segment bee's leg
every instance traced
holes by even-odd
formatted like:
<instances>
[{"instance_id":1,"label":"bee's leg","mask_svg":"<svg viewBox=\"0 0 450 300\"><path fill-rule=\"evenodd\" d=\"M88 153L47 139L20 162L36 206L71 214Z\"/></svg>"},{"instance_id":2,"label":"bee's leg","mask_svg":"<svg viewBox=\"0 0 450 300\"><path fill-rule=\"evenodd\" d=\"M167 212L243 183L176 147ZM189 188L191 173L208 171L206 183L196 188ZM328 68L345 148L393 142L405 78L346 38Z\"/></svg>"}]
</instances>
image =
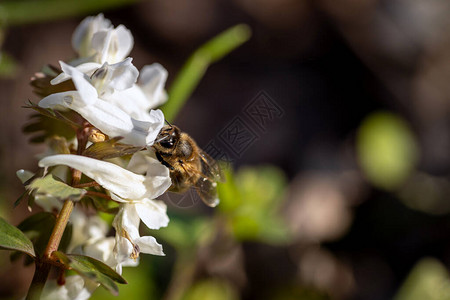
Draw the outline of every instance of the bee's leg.
<instances>
[{"instance_id":1,"label":"bee's leg","mask_svg":"<svg viewBox=\"0 0 450 300\"><path fill-rule=\"evenodd\" d=\"M169 168L170 170L174 170L174 167L172 166L163 159L161 155L157 152L155 152L156 154L157 159L165 166Z\"/></svg>"}]
</instances>

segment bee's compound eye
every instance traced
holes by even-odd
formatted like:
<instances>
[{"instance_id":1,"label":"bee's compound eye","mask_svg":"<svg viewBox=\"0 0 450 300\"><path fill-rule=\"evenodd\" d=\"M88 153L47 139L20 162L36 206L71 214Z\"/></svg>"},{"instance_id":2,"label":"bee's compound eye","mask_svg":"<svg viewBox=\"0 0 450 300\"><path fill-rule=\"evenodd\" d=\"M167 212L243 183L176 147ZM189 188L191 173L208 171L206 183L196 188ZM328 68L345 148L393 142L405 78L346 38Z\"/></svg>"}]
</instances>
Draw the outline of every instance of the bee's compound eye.
<instances>
[{"instance_id":1,"label":"bee's compound eye","mask_svg":"<svg viewBox=\"0 0 450 300\"><path fill-rule=\"evenodd\" d=\"M173 139L168 139L170 140L164 140L160 142L160 145L165 148L172 148L174 145Z\"/></svg>"}]
</instances>

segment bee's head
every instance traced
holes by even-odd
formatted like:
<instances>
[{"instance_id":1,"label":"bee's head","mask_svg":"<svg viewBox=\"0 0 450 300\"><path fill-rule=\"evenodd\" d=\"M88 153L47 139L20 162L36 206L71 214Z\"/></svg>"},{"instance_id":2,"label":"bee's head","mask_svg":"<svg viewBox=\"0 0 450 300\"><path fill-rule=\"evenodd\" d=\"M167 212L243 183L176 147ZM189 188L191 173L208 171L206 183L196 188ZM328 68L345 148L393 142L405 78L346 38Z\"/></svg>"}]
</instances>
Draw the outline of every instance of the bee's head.
<instances>
[{"instance_id":1,"label":"bee's head","mask_svg":"<svg viewBox=\"0 0 450 300\"><path fill-rule=\"evenodd\" d=\"M154 146L156 150L163 152L171 152L176 146L180 138L180 134L181 132L179 128L173 125L165 125L161 130L157 137L153 146Z\"/></svg>"}]
</instances>

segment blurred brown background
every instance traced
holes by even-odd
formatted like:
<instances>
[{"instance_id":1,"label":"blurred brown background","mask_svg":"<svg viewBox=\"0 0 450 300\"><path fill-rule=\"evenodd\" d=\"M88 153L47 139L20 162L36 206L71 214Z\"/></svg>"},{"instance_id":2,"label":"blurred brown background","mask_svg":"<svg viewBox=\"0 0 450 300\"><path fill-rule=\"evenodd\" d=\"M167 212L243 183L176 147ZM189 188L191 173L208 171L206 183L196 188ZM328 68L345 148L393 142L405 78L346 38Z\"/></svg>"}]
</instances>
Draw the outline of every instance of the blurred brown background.
<instances>
[{"instance_id":1,"label":"blurred brown background","mask_svg":"<svg viewBox=\"0 0 450 300\"><path fill-rule=\"evenodd\" d=\"M134 34L135 46L131 54L137 67L157 61L169 70L169 85L190 53L204 42L232 25L246 22L254 32L250 41L210 68L175 122L204 146L218 135L263 90L285 113L274 119L263 129L253 126L258 137L244 153L232 157L235 165L273 164L282 167L291 182L285 216L296 237L294 245L284 248L245 243L247 284L242 293L243 299L259 299L284 282L293 279L306 286L314 286L335 299L391 299L416 262L423 257L431 255L450 267L449 171L450 165L450 37L450 2L434 0L254 0L190 0L152 0L104 12L114 25L123 24ZM28 83L31 76L45 64L57 65L58 61L70 59L74 54L70 44L71 34L82 18L74 18L8 28L3 49L19 62L20 68L15 78L1 80L0 155L0 191L2 215L9 215L14 201L23 191L14 174L20 168L33 170L36 166L35 154L43 150L40 146L29 145L21 130L31 111L20 107L29 99L36 100ZM434 207L413 210L400 201L398 194L377 189L367 182L358 167L354 143L356 130L368 113L379 109L389 110L404 118L412 129L420 149L420 157L414 177L419 183L430 182ZM9 272L0 276L0 293L7 295L19 284L23 291L31 278L8 267ZM25 205L14 210L13 224L24 218Z\"/></svg>"}]
</instances>

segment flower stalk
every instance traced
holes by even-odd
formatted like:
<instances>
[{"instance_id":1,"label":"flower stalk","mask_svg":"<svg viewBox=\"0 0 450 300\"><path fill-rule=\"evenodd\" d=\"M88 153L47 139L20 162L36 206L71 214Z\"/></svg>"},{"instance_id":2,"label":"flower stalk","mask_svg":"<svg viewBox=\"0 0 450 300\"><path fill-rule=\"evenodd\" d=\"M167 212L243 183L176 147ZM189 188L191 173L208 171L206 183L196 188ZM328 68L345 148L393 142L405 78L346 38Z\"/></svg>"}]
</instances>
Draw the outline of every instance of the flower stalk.
<instances>
[{"instance_id":1,"label":"flower stalk","mask_svg":"<svg viewBox=\"0 0 450 300\"><path fill-rule=\"evenodd\" d=\"M52 260L52 252L57 251L62 237L68 222L71 213L73 209L74 205L73 201L69 200L66 200L57 218L51 235L43 256L44 261Z\"/></svg>"},{"instance_id":2,"label":"flower stalk","mask_svg":"<svg viewBox=\"0 0 450 300\"><path fill-rule=\"evenodd\" d=\"M36 260L36 267L34 276L27 295L26 300L32 300L39 299L48 276L52 265L54 262L54 258L52 258L52 253L58 250L58 248L66 227L71 213L75 204L70 200L66 200L56 220L53 230L46 248L43 255L42 259ZM78 173L81 175L76 169L73 173Z\"/></svg>"},{"instance_id":3,"label":"flower stalk","mask_svg":"<svg viewBox=\"0 0 450 300\"><path fill-rule=\"evenodd\" d=\"M63 205L62 209L58 215L52 232L45 250L41 259L37 259L35 263L36 267L34 276L27 294L26 300L35 300L39 299L51 269L51 266L56 263L55 259L52 256L53 252L57 251L66 227L74 206L74 202L70 200L66 200ZM77 133L78 143L78 147L77 152L81 153L86 145L86 136L82 133L87 131L85 130L81 130ZM72 168L72 187L80 183L82 173L78 170Z\"/></svg>"}]
</instances>

